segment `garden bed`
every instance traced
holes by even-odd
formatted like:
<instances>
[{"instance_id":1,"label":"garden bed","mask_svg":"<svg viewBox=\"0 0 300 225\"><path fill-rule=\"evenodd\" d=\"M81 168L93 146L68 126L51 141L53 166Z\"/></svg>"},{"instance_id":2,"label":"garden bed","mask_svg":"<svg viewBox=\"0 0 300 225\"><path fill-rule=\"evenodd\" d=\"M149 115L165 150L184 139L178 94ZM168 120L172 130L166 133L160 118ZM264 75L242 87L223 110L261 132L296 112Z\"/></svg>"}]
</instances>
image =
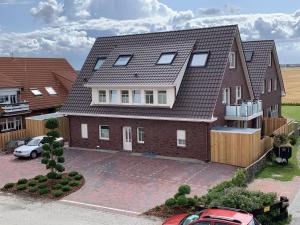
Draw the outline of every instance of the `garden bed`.
<instances>
[{"instance_id":1,"label":"garden bed","mask_svg":"<svg viewBox=\"0 0 300 225\"><path fill-rule=\"evenodd\" d=\"M48 176L39 175L34 177L35 178L27 179L23 178L18 180L16 183L8 183L1 188L1 191L26 196L37 198L46 199L60 199L80 189L84 185L85 181L83 176L77 172L73 171L74 172L58 174L53 177L53 174L49 173Z\"/></svg>"}]
</instances>

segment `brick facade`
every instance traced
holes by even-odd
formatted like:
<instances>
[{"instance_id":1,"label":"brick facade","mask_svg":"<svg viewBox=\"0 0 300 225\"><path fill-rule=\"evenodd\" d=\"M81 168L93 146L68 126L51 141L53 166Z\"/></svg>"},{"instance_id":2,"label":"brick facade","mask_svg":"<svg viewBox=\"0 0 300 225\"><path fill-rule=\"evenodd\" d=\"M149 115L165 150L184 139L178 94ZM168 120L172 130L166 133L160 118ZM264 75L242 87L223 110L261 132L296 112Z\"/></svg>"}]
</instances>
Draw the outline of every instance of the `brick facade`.
<instances>
[{"instance_id":1,"label":"brick facade","mask_svg":"<svg viewBox=\"0 0 300 225\"><path fill-rule=\"evenodd\" d=\"M123 119L115 118L87 117L79 117L70 116L70 140L70 147L78 147L94 149L98 146L102 149L115 150L123 150L123 141L122 126L128 126L132 128L132 152L137 152L142 153L149 152L153 152L160 155L178 157L184 157L197 159L206 161L210 159L209 144L209 138L210 140L208 129L209 124L205 123L193 122L163 121L153 120ZM177 147L177 130L186 130L186 147ZM99 125L108 125L110 140L100 140L99 135ZM144 144L137 143L137 127L143 127L145 133ZM86 139L81 138L81 124L83 123L88 125L88 138Z\"/></svg>"}]
</instances>

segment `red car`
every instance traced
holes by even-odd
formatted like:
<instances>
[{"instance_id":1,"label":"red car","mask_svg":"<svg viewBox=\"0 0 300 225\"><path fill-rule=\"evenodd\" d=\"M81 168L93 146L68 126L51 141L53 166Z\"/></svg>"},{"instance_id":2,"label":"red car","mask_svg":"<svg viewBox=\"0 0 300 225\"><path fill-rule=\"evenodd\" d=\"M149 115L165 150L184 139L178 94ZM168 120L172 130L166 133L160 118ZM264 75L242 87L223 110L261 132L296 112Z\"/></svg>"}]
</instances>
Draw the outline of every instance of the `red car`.
<instances>
[{"instance_id":1,"label":"red car","mask_svg":"<svg viewBox=\"0 0 300 225\"><path fill-rule=\"evenodd\" d=\"M253 215L244 211L235 209L225 208L209 208L211 209L206 209L198 213L192 214L182 214L174 216L166 220L162 225L261 225L254 217Z\"/></svg>"}]
</instances>

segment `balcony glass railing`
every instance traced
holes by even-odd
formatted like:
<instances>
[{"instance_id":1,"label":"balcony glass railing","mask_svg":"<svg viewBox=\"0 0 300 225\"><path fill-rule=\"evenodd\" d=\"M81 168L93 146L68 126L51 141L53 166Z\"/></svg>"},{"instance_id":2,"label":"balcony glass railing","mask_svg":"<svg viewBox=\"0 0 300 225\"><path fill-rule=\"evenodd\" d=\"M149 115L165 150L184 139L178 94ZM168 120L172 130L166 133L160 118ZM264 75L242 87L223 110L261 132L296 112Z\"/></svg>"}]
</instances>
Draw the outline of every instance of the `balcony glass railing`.
<instances>
[{"instance_id":1,"label":"balcony glass railing","mask_svg":"<svg viewBox=\"0 0 300 225\"><path fill-rule=\"evenodd\" d=\"M25 111L29 111L29 103L27 102L21 102L17 103L5 104L0 104L0 111L3 113L12 113Z\"/></svg>"},{"instance_id":2,"label":"balcony glass railing","mask_svg":"<svg viewBox=\"0 0 300 225\"><path fill-rule=\"evenodd\" d=\"M262 112L262 102L259 100L255 101L246 101L242 103L239 105L227 105L226 108L226 116L233 117L249 117L259 113Z\"/></svg>"}]
</instances>

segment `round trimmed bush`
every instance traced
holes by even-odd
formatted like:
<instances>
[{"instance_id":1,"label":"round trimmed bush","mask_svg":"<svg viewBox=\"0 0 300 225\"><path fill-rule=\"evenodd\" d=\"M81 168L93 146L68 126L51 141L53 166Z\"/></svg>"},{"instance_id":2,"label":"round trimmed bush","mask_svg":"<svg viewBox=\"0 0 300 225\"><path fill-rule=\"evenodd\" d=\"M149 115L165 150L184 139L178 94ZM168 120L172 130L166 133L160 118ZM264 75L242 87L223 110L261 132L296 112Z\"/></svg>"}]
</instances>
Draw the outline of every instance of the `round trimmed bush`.
<instances>
[{"instance_id":1,"label":"round trimmed bush","mask_svg":"<svg viewBox=\"0 0 300 225\"><path fill-rule=\"evenodd\" d=\"M34 193L38 191L38 189L35 185L34 187L31 187L27 190L31 193Z\"/></svg>"},{"instance_id":2,"label":"round trimmed bush","mask_svg":"<svg viewBox=\"0 0 300 225\"><path fill-rule=\"evenodd\" d=\"M49 151L43 151L42 156L44 158L49 159L50 158L50 154Z\"/></svg>"},{"instance_id":3,"label":"round trimmed bush","mask_svg":"<svg viewBox=\"0 0 300 225\"><path fill-rule=\"evenodd\" d=\"M15 184L13 183L8 183L4 185L4 189L9 189L13 188Z\"/></svg>"},{"instance_id":4,"label":"round trimmed bush","mask_svg":"<svg viewBox=\"0 0 300 225\"><path fill-rule=\"evenodd\" d=\"M46 164L45 165L49 163L49 159L45 158L44 157L41 161L42 164Z\"/></svg>"},{"instance_id":5,"label":"round trimmed bush","mask_svg":"<svg viewBox=\"0 0 300 225\"><path fill-rule=\"evenodd\" d=\"M83 176L79 174L78 174L74 176L74 179L77 180L81 180Z\"/></svg>"},{"instance_id":6,"label":"round trimmed bush","mask_svg":"<svg viewBox=\"0 0 300 225\"><path fill-rule=\"evenodd\" d=\"M57 173L55 172L49 172L47 175L48 179L56 179L57 175Z\"/></svg>"},{"instance_id":7,"label":"round trimmed bush","mask_svg":"<svg viewBox=\"0 0 300 225\"><path fill-rule=\"evenodd\" d=\"M57 119L55 118L51 118L46 121L45 126L46 128L51 130L54 129L55 129L59 127L59 123Z\"/></svg>"},{"instance_id":8,"label":"round trimmed bush","mask_svg":"<svg viewBox=\"0 0 300 225\"><path fill-rule=\"evenodd\" d=\"M62 185L58 183L57 185L56 183L53 187L54 190L57 190L62 188L64 186Z\"/></svg>"},{"instance_id":9,"label":"round trimmed bush","mask_svg":"<svg viewBox=\"0 0 300 225\"><path fill-rule=\"evenodd\" d=\"M45 176L40 176L38 180L39 182L40 183L45 182L49 179Z\"/></svg>"},{"instance_id":10,"label":"round trimmed bush","mask_svg":"<svg viewBox=\"0 0 300 225\"><path fill-rule=\"evenodd\" d=\"M197 204L197 200L194 198L187 198L188 203L187 201L188 206L195 206Z\"/></svg>"},{"instance_id":11,"label":"round trimmed bush","mask_svg":"<svg viewBox=\"0 0 300 225\"><path fill-rule=\"evenodd\" d=\"M42 177L44 176L42 175L38 175L34 177L35 180L39 180L41 176Z\"/></svg>"},{"instance_id":12,"label":"round trimmed bush","mask_svg":"<svg viewBox=\"0 0 300 225\"><path fill-rule=\"evenodd\" d=\"M69 185L73 187L81 185L80 184L80 182L78 181L72 181L72 183L71 181Z\"/></svg>"},{"instance_id":13,"label":"round trimmed bush","mask_svg":"<svg viewBox=\"0 0 300 225\"><path fill-rule=\"evenodd\" d=\"M62 191L67 192L71 190L71 187L66 185L67 186L64 186L62 187Z\"/></svg>"},{"instance_id":14,"label":"round trimmed bush","mask_svg":"<svg viewBox=\"0 0 300 225\"><path fill-rule=\"evenodd\" d=\"M42 195L48 194L50 191L48 188L42 188L44 189L39 189L39 194Z\"/></svg>"},{"instance_id":15,"label":"round trimmed bush","mask_svg":"<svg viewBox=\"0 0 300 225\"><path fill-rule=\"evenodd\" d=\"M61 173L57 173L56 179L62 179L62 174Z\"/></svg>"},{"instance_id":16,"label":"round trimmed bush","mask_svg":"<svg viewBox=\"0 0 300 225\"><path fill-rule=\"evenodd\" d=\"M72 171L68 173L68 176L73 177L79 174L77 171Z\"/></svg>"},{"instance_id":17,"label":"round trimmed bush","mask_svg":"<svg viewBox=\"0 0 300 225\"><path fill-rule=\"evenodd\" d=\"M62 156L63 156L63 149L62 148L58 148L53 151L54 155L59 157Z\"/></svg>"},{"instance_id":18,"label":"round trimmed bush","mask_svg":"<svg viewBox=\"0 0 300 225\"><path fill-rule=\"evenodd\" d=\"M188 199L183 195L181 196L179 196L176 200L177 205L181 206L185 206L188 205Z\"/></svg>"},{"instance_id":19,"label":"round trimmed bush","mask_svg":"<svg viewBox=\"0 0 300 225\"><path fill-rule=\"evenodd\" d=\"M65 170L64 166L60 165L62 164L57 163L55 167L57 171L62 172Z\"/></svg>"},{"instance_id":20,"label":"round trimmed bush","mask_svg":"<svg viewBox=\"0 0 300 225\"><path fill-rule=\"evenodd\" d=\"M28 186L31 186L32 187L37 185L37 181L33 180L32 180L28 182Z\"/></svg>"},{"instance_id":21,"label":"round trimmed bush","mask_svg":"<svg viewBox=\"0 0 300 225\"><path fill-rule=\"evenodd\" d=\"M59 156L57 159L58 163L64 163L65 162L65 158L63 156Z\"/></svg>"},{"instance_id":22,"label":"round trimmed bush","mask_svg":"<svg viewBox=\"0 0 300 225\"><path fill-rule=\"evenodd\" d=\"M170 198L166 200L165 203L166 206L174 206L176 204L176 200L174 198Z\"/></svg>"},{"instance_id":23,"label":"round trimmed bush","mask_svg":"<svg viewBox=\"0 0 300 225\"><path fill-rule=\"evenodd\" d=\"M44 183L42 183L38 185L38 188L41 189L47 188L47 185Z\"/></svg>"},{"instance_id":24,"label":"round trimmed bush","mask_svg":"<svg viewBox=\"0 0 300 225\"><path fill-rule=\"evenodd\" d=\"M62 196L64 192L60 190L56 190L52 192L52 196L57 198Z\"/></svg>"},{"instance_id":25,"label":"round trimmed bush","mask_svg":"<svg viewBox=\"0 0 300 225\"><path fill-rule=\"evenodd\" d=\"M70 184L68 183L72 180L68 178L65 178L61 181L60 182L61 185L65 185Z\"/></svg>"},{"instance_id":26,"label":"round trimmed bush","mask_svg":"<svg viewBox=\"0 0 300 225\"><path fill-rule=\"evenodd\" d=\"M56 165L56 161L54 160L49 160L48 164L50 168L55 168Z\"/></svg>"},{"instance_id":27,"label":"round trimmed bush","mask_svg":"<svg viewBox=\"0 0 300 225\"><path fill-rule=\"evenodd\" d=\"M17 185L16 189L19 191L22 191L27 189L27 185L25 184L21 184Z\"/></svg>"},{"instance_id":28,"label":"round trimmed bush","mask_svg":"<svg viewBox=\"0 0 300 225\"><path fill-rule=\"evenodd\" d=\"M22 179L19 179L17 183L18 185L21 184L25 184L29 181L25 178L20 178Z\"/></svg>"},{"instance_id":29,"label":"round trimmed bush","mask_svg":"<svg viewBox=\"0 0 300 225\"><path fill-rule=\"evenodd\" d=\"M178 194L179 193L182 195L190 194L191 190L190 186L188 185L181 185L178 190Z\"/></svg>"}]
</instances>

